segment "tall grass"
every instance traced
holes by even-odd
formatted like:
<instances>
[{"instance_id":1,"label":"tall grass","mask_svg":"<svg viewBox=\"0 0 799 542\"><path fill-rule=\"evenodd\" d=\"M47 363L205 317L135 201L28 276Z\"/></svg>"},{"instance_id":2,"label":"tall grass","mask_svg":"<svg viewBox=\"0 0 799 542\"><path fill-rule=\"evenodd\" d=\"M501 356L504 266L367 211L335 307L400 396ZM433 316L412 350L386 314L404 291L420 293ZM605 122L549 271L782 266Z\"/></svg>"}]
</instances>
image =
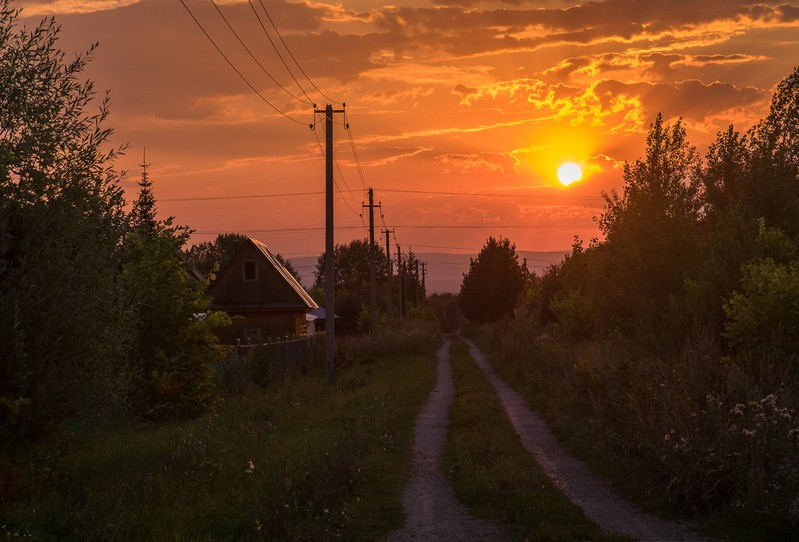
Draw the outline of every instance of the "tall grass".
<instances>
[{"instance_id":1,"label":"tall grass","mask_svg":"<svg viewBox=\"0 0 799 542\"><path fill-rule=\"evenodd\" d=\"M616 540L628 540L624 537L604 534L583 512L556 488L523 446L506 415L495 391L468 354L468 348L463 341L455 340L451 347L453 374L456 391L450 413L451 421L449 437L445 452L444 467L458 497L477 515L500 521L510 526L520 539L531 541Z\"/></svg>"},{"instance_id":2,"label":"tall grass","mask_svg":"<svg viewBox=\"0 0 799 542\"><path fill-rule=\"evenodd\" d=\"M350 367L340 372L336 385L325 385L320 370L288 377L283 383L227 399L216 412L190 422L117 428L97 434L85 433L83 448L57 465L34 465L23 475L30 482L23 496L0 505L0 523L4 531L41 540L360 540L376 539L402 523L401 493L409 474L413 418L434 384L435 357L431 353L374 358L365 362L355 358Z\"/></svg>"},{"instance_id":3,"label":"tall grass","mask_svg":"<svg viewBox=\"0 0 799 542\"><path fill-rule=\"evenodd\" d=\"M799 540L799 433L797 381L755 378L754 373L721 354L713 338L700 330L692 332L680 353L656 355L617 339L601 342L566 344L545 336L528 321L485 327L482 344L493 353L492 362L503 377L525 395L571 448L642 501L675 514L704 518L713 532L739 540Z\"/></svg>"}]
</instances>

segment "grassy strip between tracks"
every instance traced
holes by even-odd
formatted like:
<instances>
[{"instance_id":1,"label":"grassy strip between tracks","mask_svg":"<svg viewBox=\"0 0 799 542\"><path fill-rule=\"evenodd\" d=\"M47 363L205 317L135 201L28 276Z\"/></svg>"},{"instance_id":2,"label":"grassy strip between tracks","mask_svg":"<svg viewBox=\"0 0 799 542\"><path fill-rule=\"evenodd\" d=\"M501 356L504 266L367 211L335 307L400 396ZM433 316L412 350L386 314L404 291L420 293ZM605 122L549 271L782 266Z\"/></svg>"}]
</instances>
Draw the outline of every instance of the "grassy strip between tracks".
<instances>
[{"instance_id":1,"label":"grassy strip between tracks","mask_svg":"<svg viewBox=\"0 0 799 542\"><path fill-rule=\"evenodd\" d=\"M521 443L505 413L494 389L468 354L468 348L463 341L455 340L451 348L455 396L450 412L450 432L445 454L444 467L458 497L474 515L495 520L509 526L520 540L543 541L567 540L620 541L628 538L605 534L556 488Z\"/></svg>"}]
</instances>

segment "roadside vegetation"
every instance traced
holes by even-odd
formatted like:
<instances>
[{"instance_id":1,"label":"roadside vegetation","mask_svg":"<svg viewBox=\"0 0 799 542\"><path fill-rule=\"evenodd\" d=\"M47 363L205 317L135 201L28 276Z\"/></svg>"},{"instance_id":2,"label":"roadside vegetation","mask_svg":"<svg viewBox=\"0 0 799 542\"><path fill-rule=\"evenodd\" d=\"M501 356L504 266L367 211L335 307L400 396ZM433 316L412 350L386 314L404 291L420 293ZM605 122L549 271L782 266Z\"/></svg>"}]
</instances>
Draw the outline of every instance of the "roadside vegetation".
<instances>
[{"instance_id":1,"label":"roadside vegetation","mask_svg":"<svg viewBox=\"0 0 799 542\"><path fill-rule=\"evenodd\" d=\"M450 349L456 393L450 411L450 427L443 465L446 475L453 486L458 499L468 507L474 515L494 520L510 527L520 540L537 541L558 541L591 540L596 541L629 540L625 537L606 535L552 483L520 441L505 413L494 389L468 354L468 347L462 340L454 340Z\"/></svg>"},{"instance_id":2,"label":"roadside vegetation","mask_svg":"<svg viewBox=\"0 0 799 542\"><path fill-rule=\"evenodd\" d=\"M499 373L527 397L573 450L616 481L623 490L662 512L700 521L711 534L741 541L799 539L799 230L799 72L798 68L777 86L768 116L741 135L733 126L719 134L703 160L688 140L686 126L679 120L669 123L659 115L649 128L645 157L623 167L624 192L605 194L605 211L597 218L604 240L576 241L562 263L552 266L542 276L530 275L518 291L505 293L515 301L513 314L502 318L471 314L473 297L490 286L464 283L458 302L473 324L483 324L478 332ZM503 246L505 266L519 266L513 244ZM481 265L483 253L472 263L471 274ZM497 252L491 238L482 251Z\"/></svg>"},{"instance_id":3,"label":"roadside vegetation","mask_svg":"<svg viewBox=\"0 0 799 542\"><path fill-rule=\"evenodd\" d=\"M17 472L15 496L0 503L1 533L41 540L327 540L332 539L375 540L403 523L401 495L409 476L413 425L416 414L435 383L435 349L440 341L434 329L418 327L406 333L406 342L418 353L363 357L344 352L336 385L326 384L321 369L288 376L281 381L227 398L215 411L189 421L155 424L120 424L102 431L74 427L80 445L56 462L27 464ZM58 445L44 441L41 446Z\"/></svg>"}]
</instances>

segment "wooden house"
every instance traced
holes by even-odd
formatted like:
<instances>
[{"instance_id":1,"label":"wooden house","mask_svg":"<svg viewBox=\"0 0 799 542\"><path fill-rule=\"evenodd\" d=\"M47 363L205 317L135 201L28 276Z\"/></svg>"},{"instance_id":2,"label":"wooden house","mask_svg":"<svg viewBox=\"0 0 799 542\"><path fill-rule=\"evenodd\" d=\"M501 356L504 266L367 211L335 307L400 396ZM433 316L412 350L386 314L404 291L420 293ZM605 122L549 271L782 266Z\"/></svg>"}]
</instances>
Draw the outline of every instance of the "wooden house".
<instances>
[{"instance_id":1,"label":"wooden house","mask_svg":"<svg viewBox=\"0 0 799 542\"><path fill-rule=\"evenodd\" d=\"M319 307L294 277L282 265L263 242L248 238L219 273L207 290L212 299L211 310L225 310L233 319L233 324L217 332L223 344L249 343L287 335L307 335L306 312Z\"/></svg>"}]
</instances>

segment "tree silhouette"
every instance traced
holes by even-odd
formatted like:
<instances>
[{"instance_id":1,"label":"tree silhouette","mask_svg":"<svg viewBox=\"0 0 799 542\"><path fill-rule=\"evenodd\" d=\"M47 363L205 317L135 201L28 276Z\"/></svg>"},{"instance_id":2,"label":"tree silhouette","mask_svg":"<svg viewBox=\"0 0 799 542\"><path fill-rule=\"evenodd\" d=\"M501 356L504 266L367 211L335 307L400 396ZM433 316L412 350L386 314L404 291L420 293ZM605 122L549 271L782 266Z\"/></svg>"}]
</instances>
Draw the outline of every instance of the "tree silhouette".
<instances>
[{"instance_id":1,"label":"tree silhouette","mask_svg":"<svg viewBox=\"0 0 799 542\"><path fill-rule=\"evenodd\" d=\"M515 246L509 240L502 237L498 240L490 236L476 258L471 259L469 270L464 276L459 296L459 304L465 316L472 322L481 323L495 321L512 315L524 287L525 273L519 262Z\"/></svg>"}]
</instances>

